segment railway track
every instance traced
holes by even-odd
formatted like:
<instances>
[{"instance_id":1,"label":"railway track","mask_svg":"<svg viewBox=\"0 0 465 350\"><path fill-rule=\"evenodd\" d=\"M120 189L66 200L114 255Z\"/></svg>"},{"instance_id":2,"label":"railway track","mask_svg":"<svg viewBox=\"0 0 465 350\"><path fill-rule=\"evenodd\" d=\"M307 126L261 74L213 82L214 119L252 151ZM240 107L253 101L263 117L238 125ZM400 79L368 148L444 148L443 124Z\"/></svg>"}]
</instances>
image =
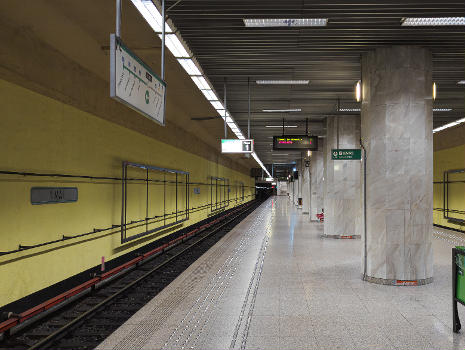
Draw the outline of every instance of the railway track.
<instances>
[{"instance_id":1,"label":"railway track","mask_svg":"<svg viewBox=\"0 0 465 350\"><path fill-rule=\"evenodd\" d=\"M35 322L30 323L22 329L3 339L0 343L0 349L16 350L55 349L85 350L94 348L126 321L209 249L261 203L255 202L250 205L240 209L224 219L185 240L180 240L178 244L133 269L121 274L105 284L92 289L89 293L50 313Z\"/></svg>"}]
</instances>

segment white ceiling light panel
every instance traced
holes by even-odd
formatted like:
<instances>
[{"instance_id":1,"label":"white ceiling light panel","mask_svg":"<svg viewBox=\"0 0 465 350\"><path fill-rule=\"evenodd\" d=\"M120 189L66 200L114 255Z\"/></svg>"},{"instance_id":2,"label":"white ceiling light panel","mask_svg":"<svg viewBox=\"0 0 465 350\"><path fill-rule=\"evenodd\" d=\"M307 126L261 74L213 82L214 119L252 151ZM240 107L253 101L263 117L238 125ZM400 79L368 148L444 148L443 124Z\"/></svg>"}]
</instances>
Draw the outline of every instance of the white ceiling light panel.
<instances>
[{"instance_id":1,"label":"white ceiling light panel","mask_svg":"<svg viewBox=\"0 0 465 350\"><path fill-rule=\"evenodd\" d=\"M402 19L402 25L405 26L460 26L465 25L465 17L430 17L426 18L416 17L408 17Z\"/></svg>"},{"instance_id":2,"label":"white ceiling light panel","mask_svg":"<svg viewBox=\"0 0 465 350\"><path fill-rule=\"evenodd\" d=\"M211 87L203 76L191 76L191 78L200 90L204 90L211 89Z\"/></svg>"},{"instance_id":3,"label":"white ceiling light panel","mask_svg":"<svg viewBox=\"0 0 465 350\"><path fill-rule=\"evenodd\" d=\"M211 90L201 90L201 91L207 99L207 100L212 101L218 101L218 99L214 92Z\"/></svg>"},{"instance_id":4,"label":"white ceiling light panel","mask_svg":"<svg viewBox=\"0 0 465 350\"><path fill-rule=\"evenodd\" d=\"M244 23L246 27L312 27L316 26L317 27L326 26L328 21L326 18L297 18L291 19L287 18L264 18L262 19L254 18L252 19L243 19Z\"/></svg>"},{"instance_id":5,"label":"white ceiling light panel","mask_svg":"<svg viewBox=\"0 0 465 350\"><path fill-rule=\"evenodd\" d=\"M293 109L265 109L261 110L264 112L271 113L277 113L294 112L301 112L301 108L295 108Z\"/></svg>"},{"instance_id":6,"label":"white ceiling light panel","mask_svg":"<svg viewBox=\"0 0 465 350\"><path fill-rule=\"evenodd\" d=\"M162 32L162 17L160 13L151 0L131 0L132 2L139 11L151 28L157 33ZM171 27L165 22L165 33L172 33L173 31Z\"/></svg>"},{"instance_id":7,"label":"white ceiling light panel","mask_svg":"<svg viewBox=\"0 0 465 350\"><path fill-rule=\"evenodd\" d=\"M168 34L166 35L165 36L165 43L166 47L170 50L174 57L179 58L186 58L191 56L187 51L186 49L179 39L176 34ZM159 35L160 39L162 39L162 35Z\"/></svg>"},{"instance_id":8,"label":"white ceiling light panel","mask_svg":"<svg viewBox=\"0 0 465 350\"><path fill-rule=\"evenodd\" d=\"M309 84L309 80L256 80L256 83L259 85L305 85Z\"/></svg>"},{"instance_id":9,"label":"white ceiling light panel","mask_svg":"<svg viewBox=\"0 0 465 350\"><path fill-rule=\"evenodd\" d=\"M180 58L182 59L178 59L178 61L184 69L189 75L202 75L199 69L193 60L189 58L190 59Z\"/></svg>"}]
</instances>

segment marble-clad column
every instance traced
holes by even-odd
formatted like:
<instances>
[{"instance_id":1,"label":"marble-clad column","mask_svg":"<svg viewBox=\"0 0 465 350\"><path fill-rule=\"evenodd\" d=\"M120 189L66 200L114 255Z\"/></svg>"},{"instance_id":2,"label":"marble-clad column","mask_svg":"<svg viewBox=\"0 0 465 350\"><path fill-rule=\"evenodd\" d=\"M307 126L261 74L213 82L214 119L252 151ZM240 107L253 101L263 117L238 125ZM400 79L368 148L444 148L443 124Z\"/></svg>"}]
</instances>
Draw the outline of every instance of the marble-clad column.
<instances>
[{"instance_id":1,"label":"marble-clad column","mask_svg":"<svg viewBox=\"0 0 465 350\"><path fill-rule=\"evenodd\" d=\"M308 163L305 160L302 169L302 214L309 214L310 210L310 196L311 192L310 183L310 167L305 165Z\"/></svg>"},{"instance_id":2,"label":"marble-clad column","mask_svg":"<svg viewBox=\"0 0 465 350\"><path fill-rule=\"evenodd\" d=\"M322 213L324 208L324 152L325 142L323 138L320 138L318 148L319 146L319 151L313 151L310 160L310 179L311 183L310 214L310 220L315 221L319 219L315 215Z\"/></svg>"},{"instance_id":3,"label":"marble-clad column","mask_svg":"<svg viewBox=\"0 0 465 350\"><path fill-rule=\"evenodd\" d=\"M377 283L390 284L400 281L415 281L419 284L431 283L433 274L432 229L433 177L432 89L432 57L429 50L412 46L392 46L367 53L362 60L363 99L361 117L362 138L367 151L367 188L366 192L367 204L367 233L366 280ZM362 274L366 271L362 261Z\"/></svg>"},{"instance_id":4,"label":"marble-clad column","mask_svg":"<svg viewBox=\"0 0 465 350\"><path fill-rule=\"evenodd\" d=\"M324 186L325 190L324 199L325 218L324 227L324 235L329 237L338 238L342 236L347 237L360 237L362 228L360 222L357 218L360 214L361 183L360 178L360 160L332 160L332 149L360 149L360 116L334 116L327 118L327 132L325 154L325 181Z\"/></svg>"}]
</instances>

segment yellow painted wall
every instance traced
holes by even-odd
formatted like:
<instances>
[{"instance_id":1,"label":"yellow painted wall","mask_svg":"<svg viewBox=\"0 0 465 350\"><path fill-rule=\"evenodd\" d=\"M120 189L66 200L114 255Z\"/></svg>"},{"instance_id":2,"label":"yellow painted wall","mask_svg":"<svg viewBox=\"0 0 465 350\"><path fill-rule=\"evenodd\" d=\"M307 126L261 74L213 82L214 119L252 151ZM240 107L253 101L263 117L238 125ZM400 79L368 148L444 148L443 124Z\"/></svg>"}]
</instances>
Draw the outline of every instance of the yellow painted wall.
<instances>
[{"instance_id":1,"label":"yellow painted wall","mask_svg":"<svg viewBox=\"0 0 465 350\"><path fill-rule=\"evenodd\" d=\"M190 182L209 183L209 176L228 178L231 186L230 199L235 198L235 185L241 182L246 186L244 203L253 197L253 178L169 145L160 142L57 101L0 79L0 170L76 174L113 177L121 177L121 163L125 160L190 172ZM0 251L9 251L17 248L19 244L30 245L61 238L62 234L71 235L120 224L121 216L121 185L119 181L71 180L0 175ZM4 305L99 264L102 256L108 261L178 229L177 228L122 245L119 230L96 234L0 257L0 306ZM36 205L30 204L30 189L34 186L77 186L80 199L75 203ZM145 183L140 185L131 185L129 220L145 218ZM190 208L208 204L210 200L209 187L204 185L192 185L190 189ZM151 200L149 216L160 213L162 200L155 200L160 193L154 184L150 190ZM182 228L209 217L211 210L202 210L192 214ZM168 206L174 207L173 192L173 188L167 194ZM193 193L193 187L200 187L201 191L199 195ZM137 233L142 228L131 230L130 235ZM241 204L240 200L229 206Z\"/></svg>"},{"instance_id":2,"label":"yellow painted wall","mask_svg":"<svg viewBox=\"0 0 465 350\"><path fill-rule=\"evenodd\" d=\"M443 179L444 171L455 169L465 169L465 144L459 146L440 150L434 152L434 208L443 208ZM449 209L453 209L465 211L465 183L456 183L452 184L449 184ZM439 210L434 210L433 220L435 224L444 226L456 229L465 230L465 226L447 222L449 221L443 218L443 212ZM465 180L465 174L451 174L448 181ZM464 215L450 213L449 216L465 219Z\"/></svg>"}]
</instances>

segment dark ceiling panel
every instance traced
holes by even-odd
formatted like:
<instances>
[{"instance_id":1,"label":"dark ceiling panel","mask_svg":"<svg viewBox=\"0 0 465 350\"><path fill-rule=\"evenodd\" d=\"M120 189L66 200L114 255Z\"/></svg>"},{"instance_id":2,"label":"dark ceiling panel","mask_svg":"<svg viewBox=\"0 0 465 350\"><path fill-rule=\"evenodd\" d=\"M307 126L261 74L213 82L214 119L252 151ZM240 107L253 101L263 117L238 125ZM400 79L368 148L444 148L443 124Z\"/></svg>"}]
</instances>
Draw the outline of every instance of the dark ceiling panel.
<instances>
[{"instance_id":1,"label":"dark ceiling panel","mask_svg":"<svg viewBox=\"0 0 465 350\"><path fill-rule=\"evenodd\" d=\"M433 78L438 86L438 96L434 107L452 108L451 112L434 112L434 125L438 126L464 116L465 87L457 85L457 81L465 79L465 26L421 27L404 27L400 25L402 17L448 17L465 16L465 1L410 0L356 1L334 0L240 0L166 0L168 14L190 47L219 94L223 97L223 84L226 77L228 90L228 108L245 134L247 134L248 100L247 93L247 78L251 79L252 109L251 136L255 138L257 152L264 163L291 161L299 157L299 153L286 152L286 156L275 154L271 151L271 136L282 133L282 129L266 128L266 125L282 124L282 118L298 127L286 129L286 133L305 133L305 119L310 120L309 127L310 133L324 135L324 118L340 114L337 110L338 102L341 108L357 108L354 98L354 85L360 77L360 58L363 53L381 46L392 45L417 45L430 48L433 54ZM245 28L242 18L300 18L329 18L328 26L309 28ZM304 86L260 86L254 83L256 79L309 79L311 84ZM261 109L279 109L283 108L301 108L302 112L288 114L278 113L264 113Z\"/></svg>"}]
</instances>

